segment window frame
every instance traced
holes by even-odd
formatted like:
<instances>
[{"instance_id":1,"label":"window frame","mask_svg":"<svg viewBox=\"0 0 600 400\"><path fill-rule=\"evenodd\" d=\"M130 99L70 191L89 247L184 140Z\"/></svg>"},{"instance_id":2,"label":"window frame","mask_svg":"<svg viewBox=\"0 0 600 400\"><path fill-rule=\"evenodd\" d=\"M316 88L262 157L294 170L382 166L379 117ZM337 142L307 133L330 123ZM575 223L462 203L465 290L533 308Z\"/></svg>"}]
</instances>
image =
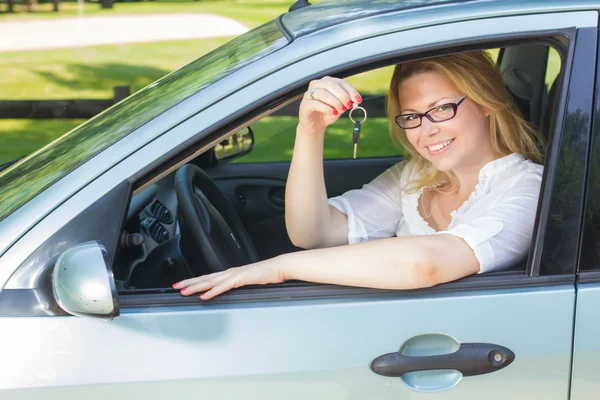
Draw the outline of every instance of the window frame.
<instances>
[{"instance_id":1,"label":"window frame","mask_svg":"<svg viewBox=\"0 0 600 400\"><path fill-rule=\"evenodd\" d=\"M540 268L532 268L532 254L529 255L526 271L510 271L471 276L457 281L447 283L431 288L408 290L386 290L297 282L288 282L277 285L243 287L221 295L211 300L209 304L232 304L287 300L299 300L348 297L357 298L376 296L399 298L442 293L453 293L472 290L516 289L555 286L574 283L574 272L569 274L546 275L540 274ZM552 35L545 33L537 33L517 38L483 40L451 47L444 46L443 54L467 50L477 50L507 45L530 44L546 44L555 46L561 57L561 70L571 64L577 41L572 39L568 44L550 38L559 34L574 37L576 30L563 30ZM118 294L122 308L137 307L156 301L156 295L160 294L161 302L164 306L185 305L197 305L199 301L196 297L184 297L168 288L158 290L140 289ZM342 77L360 72L365 69L373 69L375 65L387 65L398 62L398 58L390 58L339 71L327 71L323 74ZM551 134L552 149L560 146L562 124L556 122L562 119L561 114L552 120L552 131L560 134ZM306 89L305 85L294 91L289 92L287 96L282 96L275 107L281 107L299 97ZM567 98L566 91L562 90L557 98L557 108L564 107ZM561 88L569 87L568 74L559 74ZM540 223L540 212L544 190L541 191L536 222L536 228ZM546 167L542 184L548 186L547 175L552 175L554 170ZM439 49L417 53L419 58L439 53ZM258 112L250 118L254 120L265 115ZM269 103L268 110L273 110L273 103ZM241 125L239 120L230 126ZM400 56L401 61L407 61L406 57ZM410 58L417 58L413 53ZM534 237L539 236L535 230ZM221 133L227 131L227 126Z\"/></svg>"},{"instance_id":2,"label":"window frame","mask_svg":"<svg viewBox=\"0 0 600 400\"><path fill-rule=\"evenodd\" d=\"M52 236L55 230L47 230L63 222L66 215L72 217L89 205L89 198L96 198L114 188L116 175L122 180L124 171L137 171L127 175L134 184L134 192L143 190L146 186L168 174L180 165L195 158L222 139L224 135L267 113L272 109L283 106L284 102L304 91L308 82L317 76L308 76L271 93L259 102L253 102L231 114L229 118L200 132L196 131L187 139L179 140L155 157L141 167L138 161L141 157L145 157L178 133L210 112L211 108L182 122L178 126L123 160L92 181L71 198L65 199L63 203L11 248L9 256L4 255L0 261L0 274L6 264L21 257L20 251L33 241ZM513 272L474 276L432 288L407 291L379 291L373 289L338 287L330 285L288 283L272 287L265 286L241 288L221 296L211 302L216 303L260 301L265 298L284 300L297 300L310 298L355 297L386 294L399 297L433 293L480 289L517 288L562 285L573 282L574 275L532 276L540 272L528 267L527 273ZM392 53L380 54L371 58L356 59L352 63L321 71L318 75L342 73L354 74L369 65L370 70L383 62L389 64L390 60L405 61L411 58L456 51L500 47L511 44L538 42L551 39L552 43L558 46L567 45L563 64L569 73L575 46L579 43L575 38L576 28L565 28L540 31L513 32L500 35L482 35L453 41L430 43L418 49L403 48ZM148 305L189 304L198 305L199 299L183 298L172 289L166 288L149 292L141 290L126 295L119 293L122 308ZM552 184L545 177L556 168L555 164L545 170L543 186L552 189ZM566 101L567 95L563 89L560 94L559 108ZM437 26L428 26L410 32L427 32ZM296 286L294 293L278 293L278 289L285 290ZM569 87L569 80L566 73L562 86ZM555 131L561 132L562 124L555 124ZM267 76L249 86L260 85ZM529 16L512 17L526 20ZM327 49L319 56L335 49ZM480 20L476 23L484 24L486 20ZM544 14L534 16L542 19ZM366 38L359 41L366 41L374 38ZM474 23L468 21L456 24ZM537 239L541 234L535 233Z\"/></svg>"}]
</instances>

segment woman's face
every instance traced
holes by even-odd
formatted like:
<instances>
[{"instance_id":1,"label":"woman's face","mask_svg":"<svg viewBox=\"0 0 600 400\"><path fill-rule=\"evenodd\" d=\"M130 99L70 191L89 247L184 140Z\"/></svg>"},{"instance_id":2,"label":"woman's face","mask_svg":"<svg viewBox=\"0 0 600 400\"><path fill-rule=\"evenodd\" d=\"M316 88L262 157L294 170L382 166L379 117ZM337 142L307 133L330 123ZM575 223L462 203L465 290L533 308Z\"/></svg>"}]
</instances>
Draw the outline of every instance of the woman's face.
<instances>
[{"instance_id":1,"label":"woman's face","mask_svg":"<svg viewBox=\"0 0 600 400\"><path fill-rule=\"evenodd\" d=\"M488 111L476 104L467 97L458 107L456 114L452 119L437 123L432 122L426 117L422 117L421 127L405 130L408 140L419 154L431 162L436 169L443 171L468 172L472 169L478 171L488 162L497 158L493 151L489 135ZM438 73L428 72L416 75L404 81L399 88L399 97L401 108L401 114L414 113L424 113L434 107L449 103L457 103L464 95L457 90L448 80Z\"/></svg>"}]
</instances>

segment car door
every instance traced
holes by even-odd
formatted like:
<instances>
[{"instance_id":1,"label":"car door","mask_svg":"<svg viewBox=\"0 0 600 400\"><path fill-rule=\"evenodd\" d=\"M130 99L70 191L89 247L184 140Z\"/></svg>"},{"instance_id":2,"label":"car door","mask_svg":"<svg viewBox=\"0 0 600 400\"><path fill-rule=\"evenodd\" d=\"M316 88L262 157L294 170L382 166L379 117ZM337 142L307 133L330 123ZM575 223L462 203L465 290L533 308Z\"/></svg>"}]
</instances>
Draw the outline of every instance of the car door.
<instances>
[{"instance_id":1,"label":"car door","mask_svg":"<svg viewBox=\"0 0 600 400\"><path fill-rule=\"evenodd\" d=\"M434 398L445 399L486 398L490 399L521 398L568 399L575 300L575 270L582 209L592 90L589 84L595 73L597 12L585 12L507 17L444 24L381 35L330 49L279 72L288 75L322 65L323 58L337 62L362 62L372 56L418 48L423 51L435 51L452 36L455 51L488 41L542 38L559 38L564 48L565 65L550 149L546 156L546 169L533 246L526 270L472 277L433 288L409 291L388 291L293 282L281 285L241 288L209 302L183 297L171 289L119 292L120 316L109 322L89 318L44 314L40 306L45 288L28 286L36 277L17 273L0 293L4 318L0 318L0 355L0 396L7 399L135 398L158 399L171 396L229 399L297 399ZM135 181L156 165L147 162L178 155L184 130L199 126L197 121L219 118L252 92L260 92L269 82L267 77L185 122L110 169L55 210L14 245L0 261L16 270L19 259L44 255L31 252L31 243L59 233L55 225L82 213L92 225L116 217L120 203L123 210L128 186L115 185L126 177ZM80 229L82 237L91 233L74 222L61 229ZM490 370L475 369L476 361L490 366ZM23 296L31 307L22 310ZM91 207L88 203L90 198L99 198ZM389 364L398 370L384 371Z\"/></svg>"},{"instance_id":2,"label":"car door","mask_svg":"<svg viewBox=\"0 0 600 400\"><path fill-rule=\"evenodd\" d=\"M574 326L573 362L572 375L571 400L595 399L600 389L600 380L596 360L600 352L600 344L598 340L600 333L600 314L598 306L600 298L600 170L600 88L596 80L594 96L595 103L594 114L592 120L592 136L589 154L589 161L582 237L578 271L576 314Z\"/></svg>"}]
</instances>

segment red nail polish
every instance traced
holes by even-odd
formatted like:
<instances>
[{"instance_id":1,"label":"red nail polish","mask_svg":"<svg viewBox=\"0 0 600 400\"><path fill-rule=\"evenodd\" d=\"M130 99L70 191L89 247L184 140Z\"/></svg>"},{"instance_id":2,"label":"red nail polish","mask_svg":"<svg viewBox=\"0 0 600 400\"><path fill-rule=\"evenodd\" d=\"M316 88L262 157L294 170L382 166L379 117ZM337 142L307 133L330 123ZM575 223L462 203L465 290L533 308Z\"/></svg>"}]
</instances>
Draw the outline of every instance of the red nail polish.
<instances>
[{"instance_id":1,"label":"red nail polish","mask_svg":"<svg viewBox=\"0 0 600 400\"><path fill-rule=\"evenodd\" d=\"M342 106L342 110L344 111L348 109L344 106Z\"/></svg>"},{"instance_id":2,"label":"red nail polish","mask_svg":"<svg viewBox=\"0 0 600 400\"><path fill-rule=\"evenodd\" d=\"M334 115L338 115L338 111L336 110L334 110L333 113Z\"/></svg>"},{"instance_id":3,"label":"red nail polish","mask_svg":"<svg viewBox=\"0 0 600 400\"><path fill-rule=\"evenodd\" d=\"M356 98L357 102L360 103L362 102L362 97L359 95L357 95Z\"/></svg>"},{"instance_id":4,"label":"red nail polish","mask_svg":"<svg viewBox=\"0 0 600 400\"><path fill-rule=\"evenodd\" d=\"M352 108L353 104L352 100L351 102L350 100L347 105L347 106L349 109Z\"/></svg>"},{"instance_id":5,"label":"red nail polish","mask_svg":"<svg viewBox=\"0 0 600 400\"><path fill-rule=\"evenodd\" d=\"M175 283L171 285L173 286L171 287L175 288L175 286L176 286L180 283L178 282Z\"/></svg>"}]
</instances>

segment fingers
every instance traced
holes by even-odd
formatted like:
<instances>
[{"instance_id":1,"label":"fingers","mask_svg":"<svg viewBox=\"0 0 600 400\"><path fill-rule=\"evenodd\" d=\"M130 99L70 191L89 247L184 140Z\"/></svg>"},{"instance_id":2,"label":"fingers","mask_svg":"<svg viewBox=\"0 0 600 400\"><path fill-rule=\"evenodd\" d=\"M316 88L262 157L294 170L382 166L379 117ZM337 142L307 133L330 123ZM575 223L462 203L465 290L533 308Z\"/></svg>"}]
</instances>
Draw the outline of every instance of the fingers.
<instances>
[{"instance_id":1,"label":"fingers","mask_svg":"<svg viewBox=\"0 0 600 400\"><path fill-rule=\"evenodd\" d=\"M188 279L178 282L172 285L173 288L180 290L197 284L208 280L213 279L225 273L227 271L221 271L223 272L218 272Z\"/></svg>"},{"instance_id":2,"label":"fingers","mask_svg":"<svg viewBox=\"0 0 600 400\"><path fill-rule=\"evenodd\" d=\"M207 292L199 296L203 300L207 300L233 288L238 286L237 283L239 272L234 268L224 271L198 277L189 279L173 284L173 288L178 289L182 295L187 296L197 293Z\"/></svg>"},{"instance_id":3,"label":"fingers","mask_svg":"<svg viewBox=\"0 0 600 400\"><path fill-rule=\"evenodd\" d=\"M325 77L321 79L313 81L309 84L309 88L304 98L327 105L336 111L340 113L352 107L352 102L362 102L362 98L356 89L346 81L338 78L329 77Z\"/></svg>"},{"instance_id":4,"label":"fingers","mask_svg":"<svg viewBox=\"0 0 600 400\"><path fill-rule=\"evenodd\" d=\"M338 115L340 112L333 106L320 100L328 96L324 96L319 93L320 92L315 90L311 99L310 92L307 92L308 99L311 103L310 108L313 110L320 112L324 114L329 114Z\"/></svg>"},{"instance_id":5,"label":"fingers","mask_svg":"<svg viewBox=\"0 0 600 400\"><path fill-rule=\"evenodd\" d=\"M232 280L227 280L215 286L199 297L203 300L208 300L214 297L234 288L235 286Z\"/></svg>"}]
</instances>

